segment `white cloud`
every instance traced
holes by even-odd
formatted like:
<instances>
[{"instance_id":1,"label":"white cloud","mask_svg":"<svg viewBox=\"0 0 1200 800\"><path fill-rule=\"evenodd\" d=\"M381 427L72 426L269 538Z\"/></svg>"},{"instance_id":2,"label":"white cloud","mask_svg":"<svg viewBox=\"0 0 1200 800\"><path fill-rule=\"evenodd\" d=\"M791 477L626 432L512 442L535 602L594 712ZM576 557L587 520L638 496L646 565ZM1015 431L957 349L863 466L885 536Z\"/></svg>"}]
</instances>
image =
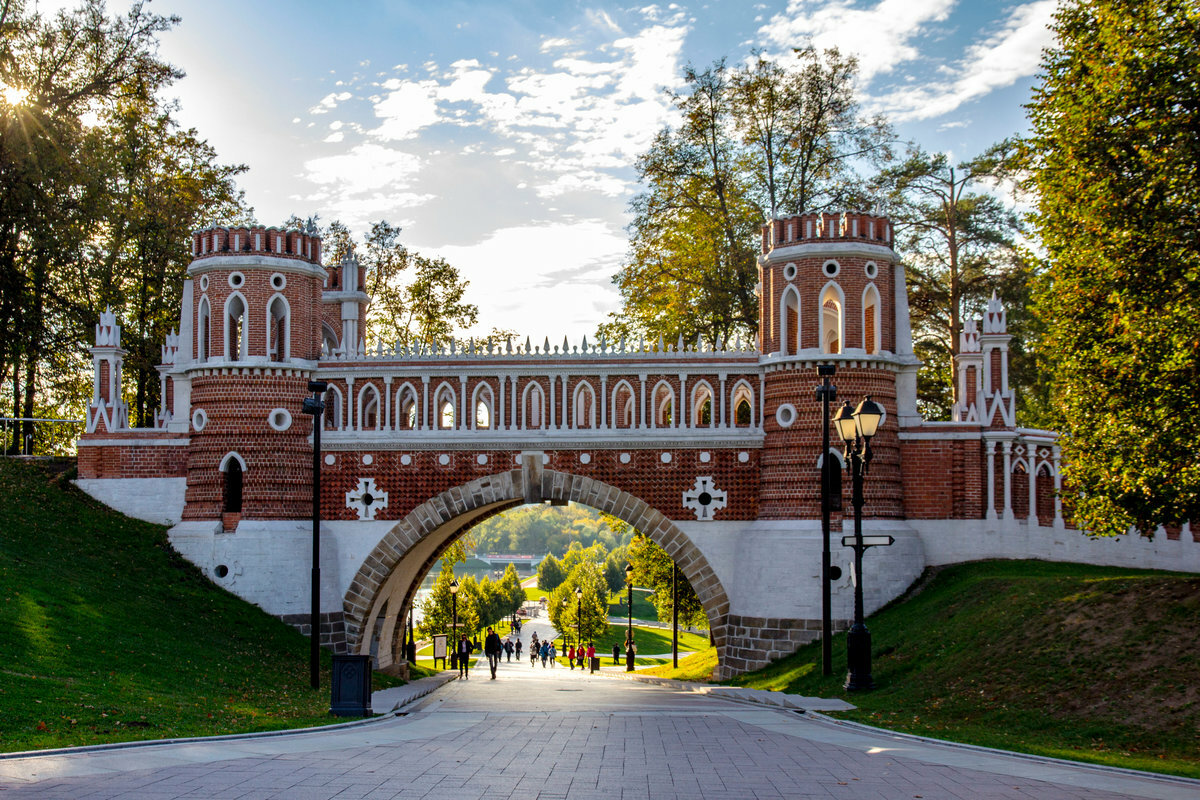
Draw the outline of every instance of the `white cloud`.
<instances>
[{"instance_id":1,"label":"white cloud","mask_svg":"<svg viewBox=\"0 0 1200 800\"><path fill-rule=\"evenodd\" d=\"M375 104L375 115L383 120L379 127L370 132L376 137L384 140L395 141L415 138L422 129L438 122L440 118L436 95L437 85L435 81L426 80L421 82L390 81L384 86L392 90Z\"/></svg>"},{"instance_id":2,"label":"white cloud","mask_svg":"<svg viewBox=\"0 0 1200 800\"><path fill-rule=\"evenodd\" d=\"M305 161L306 175L313 182L334 187L353 187L361 192L392 186L407 188L409 179L419 171L422 162L417 156L372 143L362 143L344 153Z\"/></svg>"},{"instance_id":3,"label":"white cloud","mask_svg":"<svg viewBox=\"0 0 1200 800\"><path fill-rule=\"evenodd\" d=\"M918 59L923 53L912 41L928 32L931 25L945 21L958 0L881 0L872 6L861 8L850 0L831 0L822 4L812 0L789 0L786 10L770 19L759 31L760 35L789 55L791 48L809 43L821 50L835 47L845 54L854 54L859 60L860 77L865 81L891 71L900 64Z\"/></svg>"},{"instance_id":4,"label":"white cloud","mask_svg":"<svg viewBox=\"0 0 1200 800\"><path fill-rule=\"evenodd\" d=\"M314 106L309 109L309 113L316 114L326 113L336 108L339 103L349 99L353 96L351 92L344 91L339 93L331 93L327 95Z\"/></svg>"},{"instance_id":5,"label":"white cloud","mask_svg":"<svg viewBox=\"0 0 1200 800\"><path fill-rule=\"evenodd\" d=\"M466 299L480 305L481 320L475 335L484 334L494 327L513 329L539 343L548 336L553 344L560 344L565 333L576 346L581 335L589 334L610 310L616 310L619 300L610 280L627 248L626 236L606 221L590 220L501 228L477 244L468 246L453 245L420 249L447 258L470 282Z\"/></svg>"},{"instance_id":6,"label":"white cloud","mask_svg":"<svg viewBox=\"0 0 1200 800\"><path fill-rule=\"evenodd\" d=\"M908 87L881 98L892 119L899 121L933 118L950 112L967 102L1014 83L1037 72L1042 50L1054 42L1050 26L1058 0L1038 0L1014 9L1000 30L987 39L967 48L964 57L954 66L945 70L951 78L946 81Z\"/></svg>"}]
</instances>

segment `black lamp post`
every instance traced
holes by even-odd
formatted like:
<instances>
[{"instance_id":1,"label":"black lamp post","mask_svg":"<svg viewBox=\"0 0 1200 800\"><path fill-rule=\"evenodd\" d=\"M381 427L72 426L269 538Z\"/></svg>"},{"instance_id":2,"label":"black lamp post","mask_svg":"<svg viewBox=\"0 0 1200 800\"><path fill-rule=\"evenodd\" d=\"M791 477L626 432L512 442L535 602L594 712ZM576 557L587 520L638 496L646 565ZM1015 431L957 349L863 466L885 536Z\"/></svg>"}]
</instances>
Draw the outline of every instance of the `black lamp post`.
<instances>
[{"instance_id":1,"label":"black lamp post","mask_svg":"<svg viewBox=\"0 0 1200 800\"><path fill-rule=\"evenodd\" d=\"M678 580L678 566L676 562L672 561L672 593L671 597L672 609L672 659L673 669L678 669L678 634L679 630L678 619L678 592L677 588Z\"/></svg>"},{"instance_id":2,"label":"black lamp post","mask_svg":"<svg viewBox=\"0 0 1200 800\"><path fill-rule=\"evenodd\" d=\"M832 675L832 648L831 573L830 520L832 507L829 451L830 447L830 402L836 399L836 389L830 379L837 369L833 364L818 365L818 375L823 381L816 389L816 396L822 405L822 444L820 488L821 493L822 537L822 556L821 579L822 603L822 675Z\"/></svg>"},{"instance_id":3,"label":"black lamp post","mask_svg":"<svg viewBox=\"0 0 1200 800\"><path fill-rule=\"evenodd\" d=\"M577 600L577 634L576 647L578 648L582 642L581 630L582 612L582 599L583 593L581 587L577 586L575 592Z\"/></svg>"},{"instance_id":4,"label":"black lamp post","mask_svg":"<svg viewBox=\"0 0 1200 800\"><path fill-rule=\"evenodd\" d=\"M312 555L311 576L310 640L310 684L313 689L319 688L320 604L320 549L321 441L322 420L324 408L323 395L328 387L325 381L309 380L307 390L313 393L313 397L303 399L302 412L313 417Z\"/></svg>"},{"instance_id":5,"label":"black lamp post","mask_svg":"<svg viewBox=\"0 0 1200 800\"><path fill-rule=\"evenodd\" d=\"M457 629L458 625L457 620L457 593L459 589L459 585L456 579L451 581L449 588L452 596L452 632L453 637L457 637L458 633ZM455 652L457 652L457 638L454 638Z\"/></svg>"},{"instance_id":6,"label":"black lamp post","mask_svg":"<svg viewBox=\"0 0 1200 800\"><path fill-rule=\"evenodd\" d=\"M862 532L863 484L872 456L870 440L876 434L884 410L868 396L852 412L848 401L839 409L834 421L845 444L848 463L852 476L852 503L854 511L854 537L852 546L855 554L855 621L847 637L848 674L844 688L851 691L873 689L874 684L871 674L871 636L864 622L862 557L865 549Z\"/></svg>"},{"instance_id":7,"label":"black lamp post","mask_svg":"<svg viewBox=\"0 0 1200 800\"><path fill-rule=\"evenodd\" d=\"M626 640L626 671L630 672L634 671L635 646L632 630L633 579L634 568L628 563L625 571L628 588L628 595L627 599L628 607L628 620Z\"/></svg>"},{"instance_id":8,"label":"black lamp post","mask_svg":"<svg viewBox=\"0 0 1200 800\"><path fill-rule=\"evenodd\" d=\"M562 616L560 616L560 623L565 622L565 616L569 603L568 599L565 595L561 600L562 612ZM565 624L564 629L560 630L563 640L563 650L569 645L569 640L567 639L568 633L565 629Z\"/></svg>"}]
</instances>

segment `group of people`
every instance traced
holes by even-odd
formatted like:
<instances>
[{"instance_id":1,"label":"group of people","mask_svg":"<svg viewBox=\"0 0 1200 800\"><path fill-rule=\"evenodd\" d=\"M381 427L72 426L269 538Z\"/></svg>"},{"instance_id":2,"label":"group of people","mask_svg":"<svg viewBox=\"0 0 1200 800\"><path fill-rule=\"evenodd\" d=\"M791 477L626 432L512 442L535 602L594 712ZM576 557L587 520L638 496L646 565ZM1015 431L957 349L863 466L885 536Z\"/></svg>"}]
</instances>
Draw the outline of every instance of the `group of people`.
<instances>
[{"instance_id":1,"label":"group of people","mask_svg":"<svg viewBox=\"0 0 1200 800\"><path fill-rule=\"evenodd\" d=\"M502 656L507 656L507 661L511 663L513 654L520 660L522 649L522 643L519 638L514 642L510 637L502 641L493 628L489 627L484 642L484 652L488 659L492 680L496 678L497 669ZM529 651L531 666L536 666L539 657L544 669L549 661L551 667L555 666L559 654L553 639L540 640L535 630L532 635ZM454 656L461 679L469 679L469 667L472 654L478 646L470 641L464 632L455 646ZM589 642L586 647L582 645L568 645L565 653L570 667L573 671L576 665L583 671L595 656L595 649L593 643Z\"/></svg>"}]
</instances>

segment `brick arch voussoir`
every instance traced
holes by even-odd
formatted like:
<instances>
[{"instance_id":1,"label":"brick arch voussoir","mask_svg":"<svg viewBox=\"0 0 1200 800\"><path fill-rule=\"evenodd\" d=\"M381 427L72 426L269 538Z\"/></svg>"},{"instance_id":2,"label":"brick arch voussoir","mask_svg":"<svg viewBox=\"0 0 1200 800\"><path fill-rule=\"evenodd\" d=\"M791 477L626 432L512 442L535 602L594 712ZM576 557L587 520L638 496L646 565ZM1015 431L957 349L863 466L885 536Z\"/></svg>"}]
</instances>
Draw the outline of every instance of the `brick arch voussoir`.
<instances>
[{"instance_id":1,"label":"brick arch voussoir","mask_svg":"<svg viewBox=\"0 0 1200 800\"><path fill-rule=\"evenodd\" d=\"M421 540L459 517L486 506L504 502L518 502L527 497L521 471L515 470L480 478L441 492L415 508L388 531L366 558L351 583L343 602L346 633L351 652L360 652L368 643L363 640L364 629L373 605L395 567ZM729 609L728 597L717 575L700 549L667 517L644 501L625 491L588 477L542 469L539 495L545 499L577 502L611 514L630 524L665 550L694 589L709 618L711 634L718 651L718 661L723 665L727 640L726 620Z\"/></svg>"}]
</instances>

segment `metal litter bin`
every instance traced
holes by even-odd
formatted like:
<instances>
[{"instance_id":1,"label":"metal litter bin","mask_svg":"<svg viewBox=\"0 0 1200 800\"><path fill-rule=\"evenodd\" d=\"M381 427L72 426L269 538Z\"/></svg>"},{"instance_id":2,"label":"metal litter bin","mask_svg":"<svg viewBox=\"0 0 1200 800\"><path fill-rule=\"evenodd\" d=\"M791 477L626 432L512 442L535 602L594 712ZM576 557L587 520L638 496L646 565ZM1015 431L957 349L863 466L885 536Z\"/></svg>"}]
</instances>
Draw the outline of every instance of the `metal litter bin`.
<instances>
[{"instance_id":1,"label":"metal litter bin","mask_svg":"<svg viewBox=\"0 0 1200 800\"><path fill-rule=\"evenodd\" d=\"M372 717L371 700L371 657L367 655L342 655L334 654L332 658L331 693L331 713L337 716L350 717Z\"/></svg>"}]
</instances>

